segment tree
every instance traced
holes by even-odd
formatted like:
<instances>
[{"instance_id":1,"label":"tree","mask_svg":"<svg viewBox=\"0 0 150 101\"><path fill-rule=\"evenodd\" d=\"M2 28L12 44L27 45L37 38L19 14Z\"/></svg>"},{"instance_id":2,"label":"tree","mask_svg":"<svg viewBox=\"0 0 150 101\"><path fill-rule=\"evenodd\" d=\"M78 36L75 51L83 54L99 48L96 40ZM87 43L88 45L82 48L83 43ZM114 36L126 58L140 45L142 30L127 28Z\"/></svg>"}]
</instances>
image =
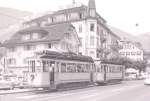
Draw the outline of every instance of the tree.
<instances>
[{"instance_id":1,"label":"tree","mask_svg":"<svg viewBox=\"0 0 150 101\"><path fill-rule=\"evenodd\" d=\"M103 59L103 62L107 63L116 64L124 65L126 69L129 68L133 68L139 70L139 72L144 71L145 71L147 65L146 61L135 61L128 58L117 57L113 57L109 59Z\"/></svg>"}]
</instances>

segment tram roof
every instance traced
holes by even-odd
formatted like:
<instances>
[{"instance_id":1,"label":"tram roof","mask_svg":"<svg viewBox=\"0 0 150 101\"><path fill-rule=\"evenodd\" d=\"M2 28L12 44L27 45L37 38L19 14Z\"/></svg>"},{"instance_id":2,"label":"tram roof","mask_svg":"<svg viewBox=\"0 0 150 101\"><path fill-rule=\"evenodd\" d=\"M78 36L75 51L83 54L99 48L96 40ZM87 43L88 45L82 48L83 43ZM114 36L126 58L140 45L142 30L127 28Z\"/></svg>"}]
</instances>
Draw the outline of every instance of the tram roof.
<instances>
[{"instance_id":1,"label":"tram roof","mask_svg":"<svg viewBox=\"0 0 150 101\"><path fill-rule=\"evenodd\" d=\"M80 55L76 55L75 53L67 52L59 53L61 52L51 51L42 51L44 52L40 53L40 58L47 59L58 59L63 60L74 61L89 62L94 63L93 59L92 58L92 57Z\"/></svg>"}]
</instances>

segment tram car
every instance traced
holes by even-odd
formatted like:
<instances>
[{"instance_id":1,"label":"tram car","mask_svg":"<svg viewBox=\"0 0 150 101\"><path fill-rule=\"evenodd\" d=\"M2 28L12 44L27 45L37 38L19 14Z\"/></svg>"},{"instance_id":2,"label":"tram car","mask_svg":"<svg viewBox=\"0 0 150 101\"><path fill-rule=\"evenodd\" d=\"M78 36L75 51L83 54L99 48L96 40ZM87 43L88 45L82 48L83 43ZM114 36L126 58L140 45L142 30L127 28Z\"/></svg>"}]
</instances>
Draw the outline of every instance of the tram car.
<instances>
[{"instance_id":1,"label":"tram car","mask_svg":"<svg viewBox=\"0 0 150 101\"><path fill-rule=\"evenodd\" d=\"M51 51L49 51L45 50L45 51L37 53L35 57L29 59L29 85L33 87L38 87L55 89L61 84L73 83L82 82L93 82L93 71L95 67L94 62L92 58L87 56L80 56L70 53L62 53Z\"/></svg>"},{"instance_id":2,"label":"tram car","mask_svg":"<svg viewBox=\"0 0 150 101\"><path fill-rule=\"evenodd\" d=\"M95 81L97 85L110 83L114 83L122 81L124 79L125 67L124 65L113 64L101 62L96 61L95 63L96 67L96 73L94 73L95 75L94 74L95 78Z\"/></svg>"},{"instance_id":3,"label":"tram car","mask_svg":"<svg viewBox=\"0 0 150 101\"><path fill-rule=\"evenodd\" d=\"M91 57L87 56L78 55L71 53L63 53L52 51L44 50L41 52L37 52L35 56L29 59L29 71L28 82L30 86L35 87L45 88L56 89L60 86L58 85L78 83L95 84L106 83L113 80L114 81L119 81L123 79L124 71L124 67L121 65L108 64L104 63L97 62L95 63Z\"/></svg>"}]
</instances>

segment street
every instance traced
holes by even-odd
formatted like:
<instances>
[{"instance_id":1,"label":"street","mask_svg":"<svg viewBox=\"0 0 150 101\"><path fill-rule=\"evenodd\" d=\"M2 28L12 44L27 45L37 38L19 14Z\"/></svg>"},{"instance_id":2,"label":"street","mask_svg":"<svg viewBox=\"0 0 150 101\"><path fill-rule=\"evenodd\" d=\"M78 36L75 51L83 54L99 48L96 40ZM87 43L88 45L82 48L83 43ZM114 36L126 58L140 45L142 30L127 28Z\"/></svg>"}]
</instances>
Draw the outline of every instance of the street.
<instances>
[{"instance_id":1,"label":"street","mask_svg":"<svg viewBox=\"0 0 150 101\"><path fill-rule=\"evenodd\" d=\"M22 93L10 94L0 95L0 101L149 101L150 95L150 86L146 85L143 84L143 80L139 80L135 81L124 81L120 84L111 85L103 86L98 86L86 88L73 90L63 91L51 92L35 93L37 92Z\"/></svg>"}]
</instances>

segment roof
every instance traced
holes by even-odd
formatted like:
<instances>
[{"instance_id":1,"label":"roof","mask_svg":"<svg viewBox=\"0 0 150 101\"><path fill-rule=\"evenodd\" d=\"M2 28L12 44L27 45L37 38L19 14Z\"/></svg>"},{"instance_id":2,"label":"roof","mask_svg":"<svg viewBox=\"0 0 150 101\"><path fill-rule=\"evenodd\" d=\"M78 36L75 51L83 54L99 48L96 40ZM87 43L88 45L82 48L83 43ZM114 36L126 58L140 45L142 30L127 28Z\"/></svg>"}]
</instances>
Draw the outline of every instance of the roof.
<instances>
[{"instance_id":1,"label":"roof","mask_svg":"<svg viewBox=\"0 0 150 101\"><path fill-rule=\"evenodd\" d=\"M61 40L68 31L70 31L70 28L74 29L74 27L69 23L61 23L63 24L50 25L52 26L44 27L32 27L24 29L19 31L10 38L9 40L5 41L3 45L5 46L6 45L23 44L26 43L43 42L48 42L57 41ZM26 33L28 33L29 32L38 32L42 34L43 36L42 38L34 40L22 40L22 35Z\"/></svg>"},{"instance_id":2,"label":"roof","mask_svg":"<svg viewBox=\"0 0 150 101\"><path fill-rule=\"evenodd\" d=\"M87 11L88 7L84 5L80 5L82 6L70 8L56 11L51 14L47 14L40 17L38 17L29 21L28 21L23 24L26 24L34 22L40 22L47 19L48 17L57 15L62 14L70 13L75 12L80 12Z\"/></svg>"},{"instance_id":3,"label":"roof","mask_svg":"<svg viewBox=\"0 0 150 101\"><path fill-rule=\"evenodd\" d=\"M46 33L45 29L43 27L35 26L31 26L33 27L29 27L18 31L17 33L23 33L21 34L25 33L25 34L29 32L29 33L32 32L33 32Z\"/></svg>"},{"instance_id":4,"label":"roof","mask_svg":"<svg viewBox=\"0 0 150 101\"><path fill-rule=\"evenodd\" d=\"M92 62L94 62L92 58L92 57L87 56L79 55L72 53L67 52L63 53L58 52L54 51L49 51L45 50L47 51L44 50L43 51L37 54L38 56L39 54L39 58L48 59L60 59L72 61L88 62L94 63Z\"/></svg>"},{"instance_id":5,"label":"roof","mask_svg":"<svg viewBox=\"0 0 150 101\"><path fill-rule=\"evenodd\" d=\"M46 20L47 22L48 17L50 17L61 14L66 14L76 12L85 12L84 15L85 13L85 18L82 19L84 19L89 17L88 14L86 14L89 8L87 8L89 7L85 5L81 5L81 6L70 8L65 9L56 11L51 14L47 14L40 17L38 17L29 21L27 21L23 24L28 24L36 22L34 23L40 23L41 21L45 21ZM97 15L96 18L101 18L99 19L103 20L104 23L107 21L103 18L97 13L95 14Z\"/></svg>"}]
</instances>

